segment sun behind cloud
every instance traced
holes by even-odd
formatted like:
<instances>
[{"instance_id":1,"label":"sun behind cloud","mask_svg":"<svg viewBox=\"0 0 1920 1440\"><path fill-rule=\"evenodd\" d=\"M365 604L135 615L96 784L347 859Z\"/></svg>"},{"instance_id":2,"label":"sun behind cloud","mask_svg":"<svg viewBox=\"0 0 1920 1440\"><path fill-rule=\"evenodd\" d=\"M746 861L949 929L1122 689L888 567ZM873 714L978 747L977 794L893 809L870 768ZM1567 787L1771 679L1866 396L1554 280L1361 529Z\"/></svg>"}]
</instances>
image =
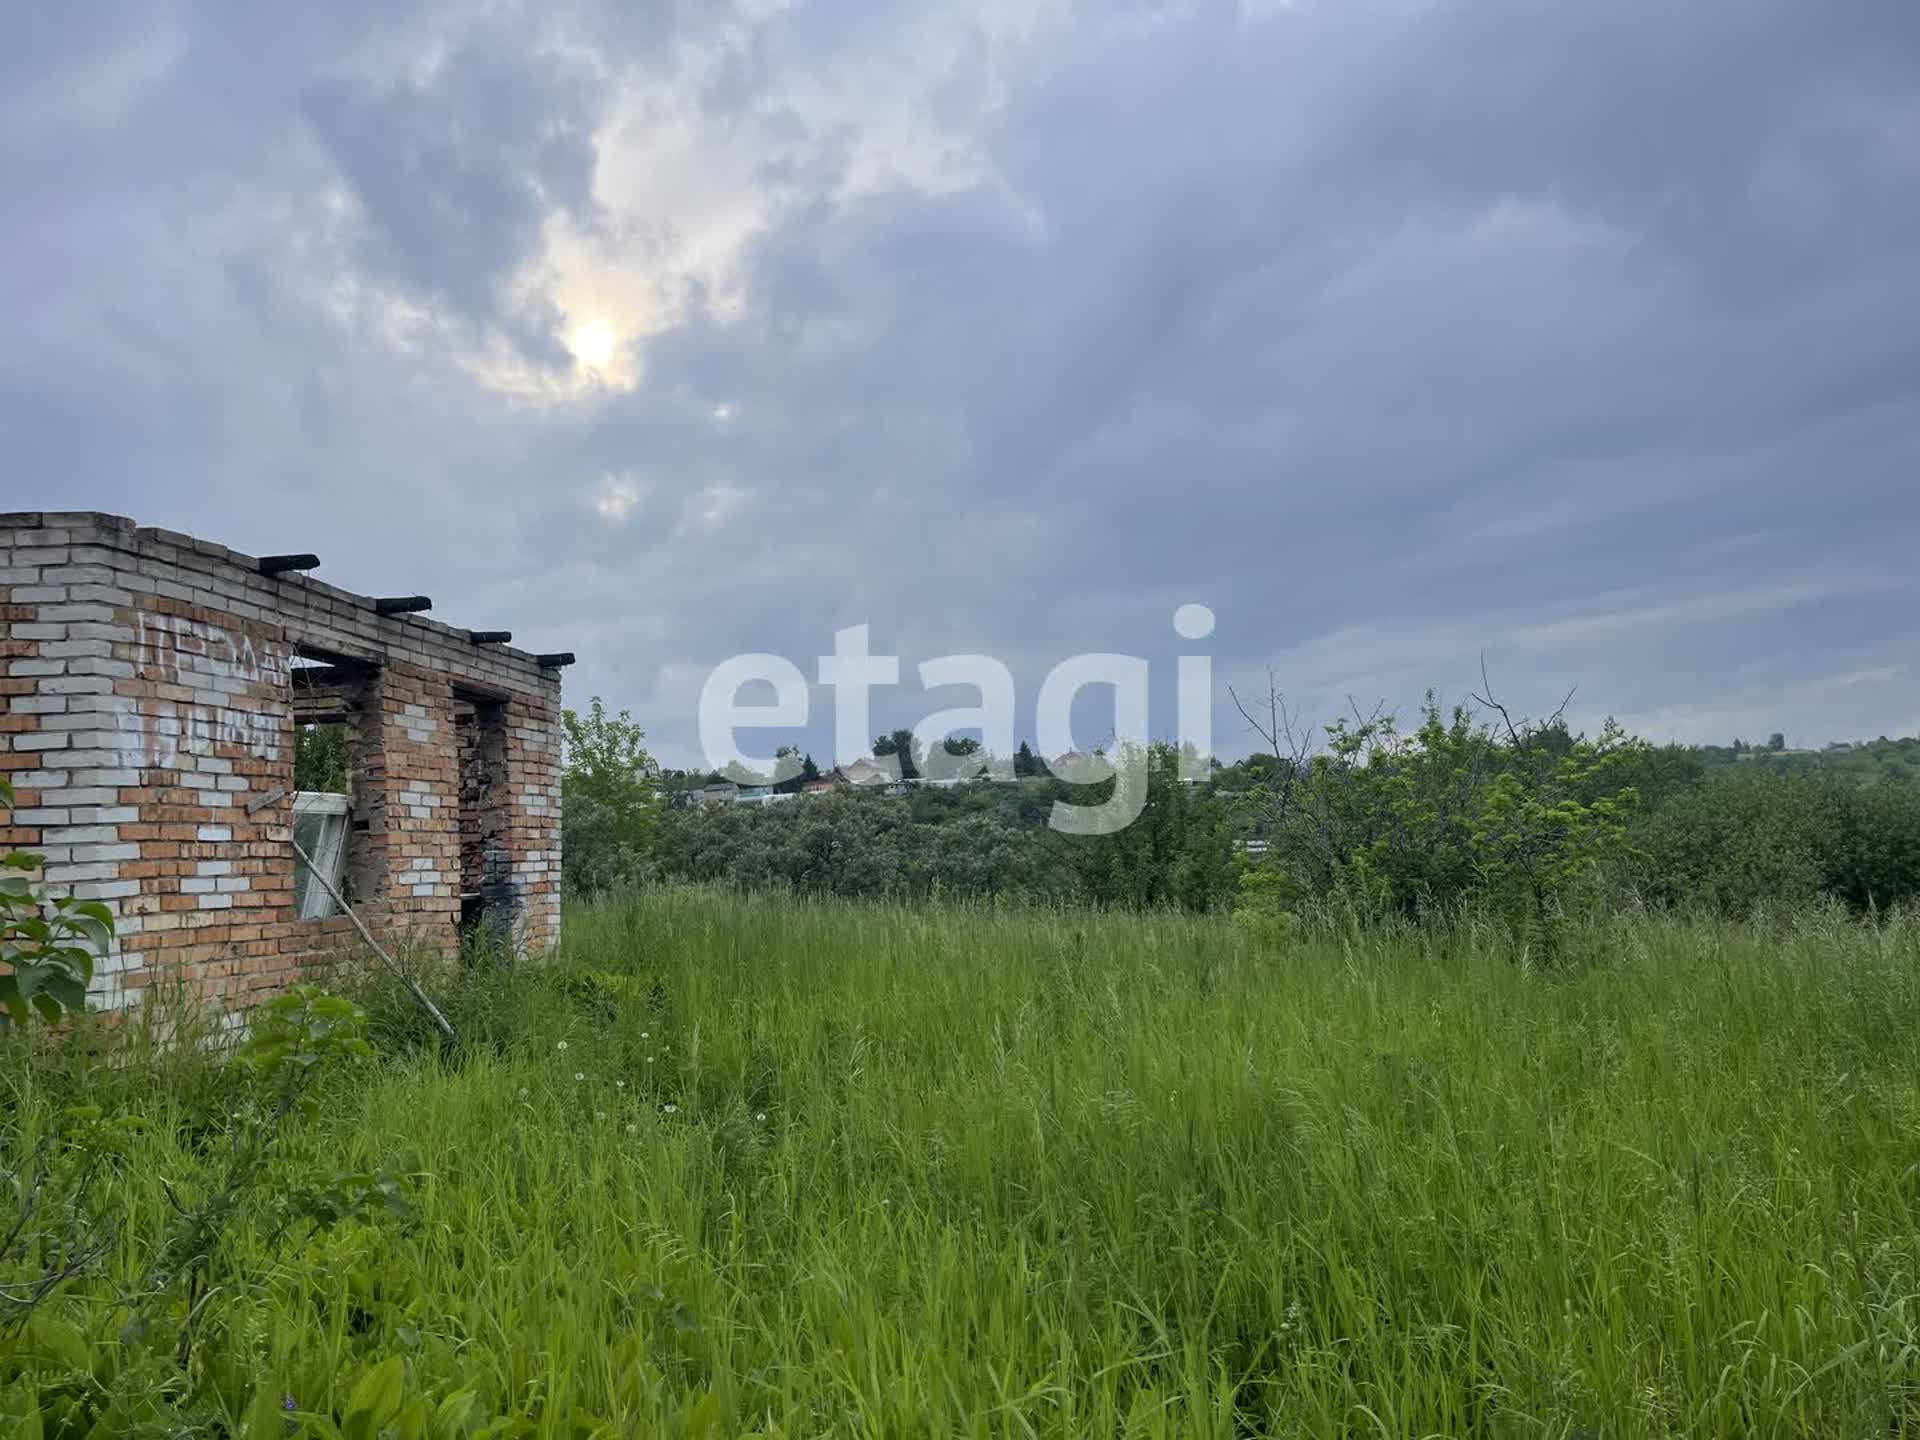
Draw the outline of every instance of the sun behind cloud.
<instances>
[{"instance_id":1,"label":"sun behind cloud","mask_svg":"<svg viewBox=\"0 0 1920 1440\"><path fill-rule=\"evenodd\" d=\"M566 343L576 362L582 369L604 375L611 370L621 343L621 337L611 323L603 316L595 315L576 325L569 335Z\"/></svg>"}]
</instances>

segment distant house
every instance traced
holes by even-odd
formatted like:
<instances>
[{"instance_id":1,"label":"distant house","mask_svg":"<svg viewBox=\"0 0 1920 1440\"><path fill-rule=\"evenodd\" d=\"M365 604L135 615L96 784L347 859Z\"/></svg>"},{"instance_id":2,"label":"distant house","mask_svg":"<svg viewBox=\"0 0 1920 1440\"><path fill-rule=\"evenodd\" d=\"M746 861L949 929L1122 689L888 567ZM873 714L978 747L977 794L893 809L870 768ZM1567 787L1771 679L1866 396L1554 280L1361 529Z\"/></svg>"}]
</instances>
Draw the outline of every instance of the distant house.
<instances>
[{"instance_id":1,"label":"distant house","mask_svg":"<svg viewBox=\"0 0 1920 1440\"><path fill-rule=\"evenodd\" d=\"M732 802L742 804L766 804L775 796L771 785L759 784L737 786Z\"/></svg>"},{"instance_id":2,"label":"distant house","mask_svg":"<svg viewBox=\"0 0 1920 1440\"><path fill-rule=\"evenodd\" d=\"M725 780L703 786L699 793L702 804L706 805L731 803L739 794L741 788L733 782Z\"/></svg>"},{"instance_id":3,"label":"distant house","mask_svg":"<svg viewBox=\"0 0 1920 1440\"><path fill-rule=\"evenodd\" d=\"M835 783L832 779L823 778L805 782L800 786L800 793L807 795L813 795L829 793L835 788Z\"/></svg>"},{"instance_id":4,"label":"distant house","mask_svg":"<svg viewBox=\"0 0 1920 1440\"><path fill-rule=\"evenodd\" d=\"M868 788L896 783L898 777L893 768L874 758L862 757L839 767L836 772L845 782L858 788Z\"/></svg>"}]
</instances>

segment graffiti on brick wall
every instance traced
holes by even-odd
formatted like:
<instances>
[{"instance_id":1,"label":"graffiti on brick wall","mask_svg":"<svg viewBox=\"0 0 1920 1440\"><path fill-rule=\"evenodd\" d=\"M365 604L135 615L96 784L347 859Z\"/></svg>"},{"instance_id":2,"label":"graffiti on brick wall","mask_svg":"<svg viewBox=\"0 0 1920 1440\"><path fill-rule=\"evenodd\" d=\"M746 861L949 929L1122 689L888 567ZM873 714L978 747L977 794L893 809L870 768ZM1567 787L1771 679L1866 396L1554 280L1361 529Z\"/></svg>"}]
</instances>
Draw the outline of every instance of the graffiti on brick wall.
<instances>
[{"instance_id":1,"label":"graffiti on brick wall","mask_svg":"<svg viewBox=\"0 0 1920 1440\"><path fill-rule=\"evenodd\" d=\"M177 684L196 685L206 680L283 688L291 680L288 655L266 642L256 643L251 635L187 617L137 612L139 665L144 676L158 670L156 677Z\"/></svg>"},{"instance_id":2,"label":"graffiti on brick wall","mask_svg":"<svg viewBox=\"0 0 1920 1440\"><path fill-rule=\"evenodd\" d=\"M138 612L136 663L138 677L192 692L117 707L121 753L132 763L148 767L181 768L183 760L239 752L268 761L278 760L286 744L289 659L282 649L240 631L187 617Z\"/></svg>"}]
</instances>

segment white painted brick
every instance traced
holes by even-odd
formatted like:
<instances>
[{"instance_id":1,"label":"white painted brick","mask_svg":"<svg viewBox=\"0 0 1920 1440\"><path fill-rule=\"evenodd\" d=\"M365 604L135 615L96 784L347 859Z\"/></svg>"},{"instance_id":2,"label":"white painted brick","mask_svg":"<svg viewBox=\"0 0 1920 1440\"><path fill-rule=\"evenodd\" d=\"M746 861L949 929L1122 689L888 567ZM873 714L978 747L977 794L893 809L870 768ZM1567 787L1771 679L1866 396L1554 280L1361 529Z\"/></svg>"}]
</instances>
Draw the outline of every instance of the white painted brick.
<instances>
[{"instance_id":1,"label":"white painted brick","mask_svg":"<svg viewBox=\"0 0 1920 1440\"><path fill-rule=\"evenodd\" d=\"M115 880L76 884L73 888L73 893L77 898L108 899L132 897L140 893L140 882L132 880Z\"/></svg>"},{"instance_id":2,"label":"white painted brick","mask_svg":"<svg viewBox=\"0 0 1920 1440\"><path fill-rule=\"evenodd\" d=\"M140 856L140 845L136 842L78 844L73 847L73 858L77 861L117 862L127 860L137 860Z\"/></svg>"},{"instance_id":3,"label":"white painted brick","mask_svg":"<svg viewBox=\"0 0 1920 1440\"><path fill-rule=\"evenodd\" d=\"M124 731L98 728L102 720L111 718L96 712L80 714L48 718L88 723L95 727L91 729L69 728L75 747L82 747L100 753L107 762L120 757L122 745L128 740Z\"/></svg>"},{"instance_id":4,"label":"white painted brick","mask_svg":"<svg viewBox=\"0 0 1920 1440\"><path fill-rule=\"evenodd\" d=\"M229 894L203 894L198 897L198 908L203 910L220 909L230 909L234 902L234 897Z\"/></svg>"},{"instance_id":5,"label":"white painted brick","mask_svg":"<svg viewBox=\"0 0 1920 1440\"><path fill-rule=\"evenodd\" d=\"M232 831L229 827L208 825L199 827L196 833L196 838L202 842L223 842L232 840Z\"/></svg>"},{"instance_id":6,"label":"white painted brick","mask_svg":"<svg viewBox=\"0 0 1920 1440\"><path fill-rule=\"evenodd\" d=\"M23 585L12 588L12 603L42 605L64 603L71 598L71 588L66 586Z\"/></svg>"},{"instance_id":7,"label":"white painted brick","mask_svg":"<svg viewBox=\"0 0 1920 1440\"><path fill-rule=\"evenodd\" d=\"M10 633L12 637L21 640L48 641L61 641L68 638L67 626L61 624L26 622L16 622L11 625Z\"/></svg>"},{"instance_id":8,"label":"white painted brick","mask_svg":"<svg viewBox=\"0 0 1920 1440\"><path fill-rule=\"evenodd\" d=\"M121 679L129 679L135 676L135 666L130 662L98 656L71 659L68 663L68 674Z\"/></svg>"},{"instance_id":9,"label":"white painted brick","mask_svg":"<svg viewBox=\"0 0 1920 1440\"><path fill-rule=\"evenodd\" d=\"M57 695L31 695L15 697L11 699L9 708L15 713L48 715L66 712L70 697Z\"/></svg>"},{"instance_id":10,"label":"white painted brick","mask_svg":"<svg viewBox=\"0 0 1920 1440\"><path fill-rule=\"evenodd\" d=\"M55 605L43 605L39 613L39 620L43 622L80 621L111 623L114 618L114 609L110 605L83 603L67 603ZM125 638L133 638L130 631Z\"/></svg>"},{"instance_id":11,"label":"white painted brick","mask_svg":"<svg viewBox=\"0 0 1920 1440\"><path fill-rule=\"evenodd\" d=\"M83 695L48 697L70 702L79 702L75 708L65 712L47 714L41 722L39 728L46 731L65 731L69 732L97 730L104 717L100 712L86 707L101 697ZM79 741L75 743L93 743Z\"/></svg>"},{"instance_id":12,"label":"white painted brick","mask_svg":"<svg viewBox=\"0 0 1920 1440\"><path fill-rule=\"evenodd\" d=\"M15 678L56 677L67 675L67 661L32 657L14 658L10 663L8 673ZM44 693L47 688L44 684L39 687Z\"/></svg>"},{"instance_id":13,"label":"white painted brick","mask_svg":"<svg viewBox=\"0 0 1920 1440\"><path fill-rule=\"evenodd\" d=\"M181 893L188 894L213 894L216 889L216 883L213 878L191 877L183 877L180 882Z\"/></svg>"},{"instance_id":14,"label":"white painted brick","mask_svg":"<svg viewBox=\"0 0 1920 1440\"><path fill-rule=\"evenodd\" d=\"M232 873L232 860L205 860L199 862L196 867L197 873L202 876L225 876Z\"/></svg>"},{"instance_id":15,"label":"white painted brick","mask_svg":"<svg viewBox=\"0 0 1920 1440\"><path fill-rule=\"evenodd\" d=\"M74 601L98 602L117 607L127 607L132 605L134 597L129 590L110 585L85 584L68 587L68 598Z\"/></svg>"},{"instance_id":16,"label":"white painted brick","mask_svg":"<svg viewBox=\"0 0 1920 1440\"><path fill-rule=\"evenodd\" d=\"M110 678L102 676L78 675L67 674L63 672L49 674L37 688L40 694L112 694L112 686ZM17 663L14 672L19 673Z\"/></svg>"},{"instance_id":17,"label":"white painted brick","mask_svg":"<svg viewBox=\"0 0 1920 1440\"><path fill-rule=\"evenodd\" d=\"M102 804L76 804L71 793L60 797L72 807L72 817L75 824L85 824L89 823L113 825L139 822L139 807Z\"/></svg>"},{"instance_id":18,"label":"white painted brick","mask_svg":"<svg viewBox=\"0 0 1920 1440\"><path fill-rule=\"evenodd\" d=\"M145 782L145 773L141 768L120 766L83 768L74 773L74 783L82 786L119 787L141 787Z\"/></svg>"},{"instance_id":19,"label":"white painted brick","mask_svg":"<svg viewBox=\"0 0 1920 1440\"><path fill-rule=\"evenodd\" d=\"M37 751L47 751L68 748L69 736L62 732L29 732L13 736L13 748L19 752Z\"/></svg>"},{"instance_id":20,"label":"white painted brick","mask_svg":"<svg viewBox=\"0 0 1920 1440\"><path fill-rule=\"evenodd\" d=\"M250 878L245 876L229 876L216 879L215 887L218 892L225 893L241 893L249 891L251 887Z\"/></svg>"},{"instance_id":21,"label":"white painted brick","mask_svg":"<svg viewBox=\"0 0 1920 1440\"><path fill-rule=\"evenodd\" d=\"M117 864L94 862L67 861L56 864L50 862L46 869L48 884L66 886L87 882L112 881L117 879L119 872Z\"/></svg>"},{"instance_id":22,"label":"white painted brick","mask_svg":"<svg viewBox=\"0 0 1920 1440\"><path fill-rule=\"evenodd\" d=\"M77 845L115 842L119 839L116 827L108 825L86 825L70 824L49 829L44 836L47 843Z\"/></svg>"},{"instance_id":23,"label":"white painted brick","mask_svg":"<svg viewBox=\"0 0 1920 1440\"><path fill-rule=\"evenodd\" d=\"M13 781L16 791L27 788L48 789L68 786L69 776L65 771L41 769L14 773Z\"/></svg>"},{"instance_id":24,"label":"white painted brick","mask_svg":"<svg viewBox=\"0 0 1920 1440\"><path fill-rule=\"evenodd\" d=\"M107 641L96 639L65 639L61 640L43 640L40 646L40 654L47 658L93 657L106 653Z\"/></svg>"},{"instance_id":25,"label":"white painted brick","mask_svg":"<svg viewBox=\"0 0 1920 1440\"><path fill-rule=\"evenodd\" d=\"M98 748L81 748L76 741L76 747L67 752L50 757L48 763L58 765L62 768L73 769L90 766L98 767L111 764L124 758L118 750Z\"/></svg>"},{"instance_id":26,"label":"white painted brick","mask_svg":"<svg viewBox=\"0 0 1920 1440\"><path fill-rule=\"evenodd\" d=\"M104 693L69 693L45 698L64 699L67 703L66 711L46 716L41 722L39 728L50 730L81 731L112 731L115 744L127 743L132 737L120 731L119 727L127 723L118 707L123 698Z\"/></svg>"}]
</instances>

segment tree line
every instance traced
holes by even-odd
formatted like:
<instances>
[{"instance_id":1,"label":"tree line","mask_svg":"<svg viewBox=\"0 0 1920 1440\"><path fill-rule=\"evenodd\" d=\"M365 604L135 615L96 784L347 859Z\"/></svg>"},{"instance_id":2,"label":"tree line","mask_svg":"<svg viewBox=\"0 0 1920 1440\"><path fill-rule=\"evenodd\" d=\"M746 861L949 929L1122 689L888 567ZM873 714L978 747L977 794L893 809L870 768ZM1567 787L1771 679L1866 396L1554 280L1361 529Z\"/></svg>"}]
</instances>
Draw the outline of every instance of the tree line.
<instances>
[{"instance_id":1,"label":"tree line","mask_svg":"<svg viewBox=\"0 0 1920 1440\"><path fill-rule=\"evenodd\" d=\"M1711 749L1649 744L1609 724L1593 735L1576 732L1558 712L1536 722L1516 719L1490 695L1446 711L1430 697L1409 729L1385 712L1355 716L1298 737L1274 694L1250 714L1263 748L1196 783L1182 778L1181 755L1164 743L1146 747L1147 799L1138 821L1111 836L1062 836L1045 824L1055 800L1096 804L1115 780L1086 788L1052 778L1034 761L1025 784L920 788L898 797L845 789L797 804L666 809L637 724L600 706L567 717L563 855L567 887L578 894L667 879L845 897L1006 899L1115 908L1233 911L1251 924L1281 927L1318 910L1418 920L1473 914L1499 919L1549 958L1569 917L1654 906L1735 916L1828 900L1865 912L1920 898L1920 790L1895 775L1722 762ZM886 736L904 762L924 763L908 737Z\"/></svg>"}]
</instances>

